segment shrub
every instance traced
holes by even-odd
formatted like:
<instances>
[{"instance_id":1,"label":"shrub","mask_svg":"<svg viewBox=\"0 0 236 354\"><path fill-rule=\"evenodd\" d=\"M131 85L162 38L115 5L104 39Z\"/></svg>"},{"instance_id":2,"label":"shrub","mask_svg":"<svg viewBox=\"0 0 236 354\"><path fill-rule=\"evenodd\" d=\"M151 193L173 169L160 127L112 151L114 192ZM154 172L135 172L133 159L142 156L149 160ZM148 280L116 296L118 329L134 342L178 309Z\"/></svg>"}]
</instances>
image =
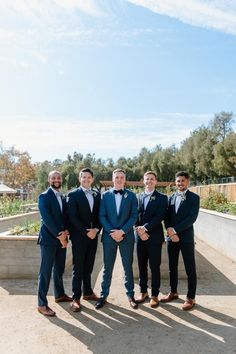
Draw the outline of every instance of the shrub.
<instances>
[{"instance_id":1,"label":"shrub","mask_svg":"<svg viewBox=\"0 0 236 354\"><path fill-rule=\"evenodd\" d=\"M207 209L214 210L219 212L231 214L236 215L236 204L230 203L227 200L223 193L221 193L214 191L210 191L209 196L201 201L201 207Z\"/></svg>"}]
</instances>

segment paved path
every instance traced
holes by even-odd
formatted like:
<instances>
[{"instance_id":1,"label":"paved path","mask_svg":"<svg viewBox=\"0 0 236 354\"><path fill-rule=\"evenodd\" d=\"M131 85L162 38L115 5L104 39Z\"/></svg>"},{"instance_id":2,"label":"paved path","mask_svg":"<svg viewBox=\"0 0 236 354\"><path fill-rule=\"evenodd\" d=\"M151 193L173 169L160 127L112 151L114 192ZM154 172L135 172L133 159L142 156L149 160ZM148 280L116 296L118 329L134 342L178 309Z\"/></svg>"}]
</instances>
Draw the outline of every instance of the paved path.
<instances>
[{"instance_id":1,"label":"paved path","mask_svg":"<svg viewBox=\"0 0 236 354\"><path fill-rule=\"evenodd\" d=\"M56 310L57 317L49 319L37 313L36 304L37 280L0 280L0 353L35 354L66 354L85 353L108 354L134 354L159 353L163 354L182 353L190 354L201 353L236 353L236 264L230 260L222 256L199 241L197 241L199 278L197 304L195 310L188 312L181 311L181 306L185 297L186 281L181 279L179 286L180 299L170 304L162 304L156 309L150 309L148 302L140 306L138 310L132 310L129 306L124 292L121 265L118 257L116 264L109 302L103 309L96 311L92 302L82 302L83 308L81 313L72 313L69 309L68 304L55 304L50 290L49 302L52 308ZM101 277L101 262L97 259L95 276L96 280L95 289L99 293ZM65 283L69 294L70 292L70 278L66 276ZM162 285L162 292L167 291L168 285L166 279ZM138 293L138 287L136 283L136 290Z\"/></svg>"}]
</instances>

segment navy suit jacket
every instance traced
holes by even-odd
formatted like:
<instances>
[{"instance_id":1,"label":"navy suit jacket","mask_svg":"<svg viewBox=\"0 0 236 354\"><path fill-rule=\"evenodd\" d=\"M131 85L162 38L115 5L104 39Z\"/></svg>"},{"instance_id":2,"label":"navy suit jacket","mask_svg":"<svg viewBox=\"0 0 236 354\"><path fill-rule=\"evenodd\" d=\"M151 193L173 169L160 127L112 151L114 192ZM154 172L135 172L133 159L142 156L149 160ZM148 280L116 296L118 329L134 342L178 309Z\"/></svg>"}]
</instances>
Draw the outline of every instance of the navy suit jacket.
<instances>
[{"instance_id":1,"label":"navy suit jacket","mask_svg":"<svg viewBox=\"0 0 236 354\"><path fill-rule=\"evenodd\" d=\"M60 245L60 241L57 238L58 234L66 229L66 202L65 198L62 198L63 210L61 210L59 203L55 194L51 188L48 188L48 190L40 194L38 201L38 205L41 217L41 226L39 234L38 243L41 245L53 246L54 245Z\"/></svg>"},{"instance_id":2,"label":"navy suit jacket","mask_svg":"<svg viewBox=\"0 0 236 354\"><path fill-rule=\"evenodd\" d=\"M111 190L106 191L102 196L99 215L100 221L103 227L102 242L107 243L111 242L115 242L110 235L111 230L116 229L121 229L125 232L124 239L120 242L127 243L134 243L135 240L133 226L134 226L138 216L137 209L137 199L134 193L126 189L125 188L122 195L122 199L118 216L117 214L115 198L114 194L113 189L109 189Z\"/></svg>"},{"instance_id":3,"label":"navy suit jacket","mask_svg":"<svg viewBox=\"0 0 236 354\"><path fill-rule=\"evenodd\" d=\"M176 193L170 196L168 203L168 209L167 216L165 220L165 224L166 228L170 227L174 228L182 243L194 243L194 232L193 225L197 218L199 210L200 199L198 195L188 190L185 195L185 200L182 201L178 210L176 214L175 207Z\"/></svg>"},{"instance_id":4,"label":"navy suit jacket","mask_svg":"<svg viewBox=\"0 0 236 354\"><path fill-rule=\"evenodd\" d=\"M100 193L92 189L93 193L94 203L92 213L91 211L89 203L87 198L84 192L81 187L74 190L68 194L67 203L67 207L68 225L70 234L70 238L73 243L77 241L81 238L87 237L87 229L96 228L100 231L101 227L99 220L99 209L101 197Z\"/></svg>"},{"instance_id":5,"label":"navy suit jacket","mask_svg":"<svg viewBox=\"0 0 236 354\"><path fill-rule=\"evenodd\" d=\"M148 241L152 243L160 243L164 242L164 234L163 229L162 222L165 218L167 210L168 204L168 200L167 196L155 190L150 198L145 210L143 206L144 192L137 196L138 202L138 217L137 226L145 226L150 237ZM138 242L140 239L138 236Z\"/></svg>"}]
</instances>

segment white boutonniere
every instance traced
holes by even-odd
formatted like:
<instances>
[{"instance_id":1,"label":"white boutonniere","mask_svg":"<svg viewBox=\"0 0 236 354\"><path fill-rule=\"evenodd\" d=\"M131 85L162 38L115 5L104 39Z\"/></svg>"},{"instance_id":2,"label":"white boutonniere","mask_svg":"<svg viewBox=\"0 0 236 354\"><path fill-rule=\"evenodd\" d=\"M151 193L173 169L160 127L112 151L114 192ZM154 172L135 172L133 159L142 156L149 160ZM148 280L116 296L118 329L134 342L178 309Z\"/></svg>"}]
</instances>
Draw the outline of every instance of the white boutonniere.
<instances>
[{"instance_id":1,"label":"white boutonniere","mask_svg":"<svg viewBox=\"0 0 236 354\"><path fill-rule=\"evenodd\" d=\"M92 194L95 198L97 196L97 192L96 191L92 191Z\"/></svg>"},{"instance_id":2,"label":"white boutonniere","mask_svg":"<svg viewBox=\"0 0 236 354\"><path fill-rule=\"evenodd\" d=\"M67 196L66 199L66 203L70 202L69 201L69 196Z\"/></svg>"},{"instance_id":3,"label":"white boutonniere","mask_svg":"<svg viewBox=\"0 0 236 354\"><path fill-rule=\"evenodd\" d=\"M128 193L127 192L124 194L124 198L127 198L128 197Z\"/></svg>"},{"instance_id":4,"label":"white boutonniere","mask_svg":"<svg viewBox=\"0 0 236 354\"><path fill-rule=\"evenodd\" d=\"M154 201L156 198L156 196L151 196L150 199L150 201Z\"/></svg>"}]
</instances>

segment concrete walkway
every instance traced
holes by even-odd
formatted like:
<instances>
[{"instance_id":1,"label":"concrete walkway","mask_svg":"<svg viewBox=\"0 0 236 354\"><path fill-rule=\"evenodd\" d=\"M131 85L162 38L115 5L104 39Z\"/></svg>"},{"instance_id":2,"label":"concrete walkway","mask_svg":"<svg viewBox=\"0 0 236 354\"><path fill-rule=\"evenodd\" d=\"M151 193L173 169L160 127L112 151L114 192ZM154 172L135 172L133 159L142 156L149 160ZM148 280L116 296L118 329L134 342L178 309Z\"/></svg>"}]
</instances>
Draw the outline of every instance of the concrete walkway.
<instances>
[{"instance_id":1,"label":"concrete walkway","mask_svg":"<svg viewBox=\"0 0 236 354\"><path fill-rule=\"evenodd\" d=\"M42 316L36 310L37 296L37 280L0 280L0 353L34 354L41 353L62 354L81 353L112 354L167 353L236 353L236 264L198 241L197 246L198 255L197 260L199 275L197 302L195 309L190 312L182 311L181 306L185 297L186 287L186 280L180 280L179 287L180 299L170 304L162 304L156 309L150 309L148 302L140 306L138 310L133 310L129 307L123 286L122 269L119 257L115 266L112 286L108 304L102 309L97 312L94 308L94 303L82 301L83 309L81 313L71 313L68 304L55 304L50 289L49 304L57 313L57 317L49 319ZM101 278L101 262L99 258L96 262L96 269L94 274L95 290L99 293ZM71 283L71 277L65 277L66 290L70 295ZM168 280L163 280L161 289L164 293L168 290ZM138 287L136 283L136 293L138 293Z\"/></svg>"}]
</instances>

